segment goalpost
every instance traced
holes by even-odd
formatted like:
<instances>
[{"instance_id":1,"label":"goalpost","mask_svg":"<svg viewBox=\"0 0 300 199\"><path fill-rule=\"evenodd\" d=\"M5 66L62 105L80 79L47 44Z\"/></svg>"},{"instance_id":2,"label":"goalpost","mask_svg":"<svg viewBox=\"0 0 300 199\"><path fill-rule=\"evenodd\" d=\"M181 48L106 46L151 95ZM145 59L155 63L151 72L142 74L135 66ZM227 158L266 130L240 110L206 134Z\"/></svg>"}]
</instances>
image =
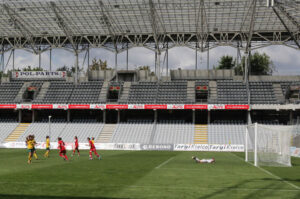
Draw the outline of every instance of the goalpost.
<instances>
[{"instance_id":1,"label":"goalpost","mask_svg":"<svg viewBox=\"0 0 300 199\"><path fill-rule=\"evenodd\" d=\"M292 134L294 127L292 126L268 125L264 125L255 123L247 126L245 136L245 161L253 162L255 166L291 166L290 148L292 139Z\"/></svg>"}]
</instances>

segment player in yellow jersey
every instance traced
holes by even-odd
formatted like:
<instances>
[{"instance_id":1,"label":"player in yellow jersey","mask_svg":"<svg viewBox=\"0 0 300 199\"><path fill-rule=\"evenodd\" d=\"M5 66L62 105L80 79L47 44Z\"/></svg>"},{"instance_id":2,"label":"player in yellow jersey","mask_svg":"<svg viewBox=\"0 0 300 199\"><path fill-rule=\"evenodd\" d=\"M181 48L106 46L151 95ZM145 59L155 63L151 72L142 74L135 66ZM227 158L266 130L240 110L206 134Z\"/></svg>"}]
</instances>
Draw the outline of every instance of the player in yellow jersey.
<instances>
[{"instance_id":1,"label":"player in yellow jersey","mask_svg":"<svg viewBox=\"0 0 300 199\"><path fill-rule=\"evenodd\" d=\"M38 159L38 158L35 147L37 144L34 138L36 137L33 135L31 135L34 145L33 150L33 155L37 161Z\"/></svg>"},{"instance_id":2,"label":"player in yellow jersey","mask_svg":"<svg viewBox=\"0 0 300 199\"><path fill-rule=\"evenodd\" d=\"M46 151L44 155L44 157L48 158L49 157L50 147L50 140L49 136L46 136Z\"/></svg>"},{"instance_id":3,"label":"player in yellow jersey","mask_svg":"<svg viewBox=\"0 0 300 199\"><path fill-rule=\"evenodd\" d=\"M94 145L94 139L96 138L92 137L91 140L92 138L92 142Z\"/></svg>"},{"instance_id":4,"label":"player in yellow jersey","mask_svg":"<svg viewBox=\"0 0 300 199\"><path fill-rule=\"evenodd\" d=\"M28 164L32 163L31 162L34 151L34 143L33 139L31 135L30 134L27 138L26 136L26 143L29 155L28 156Z\"/></svg>"}]
</instances>

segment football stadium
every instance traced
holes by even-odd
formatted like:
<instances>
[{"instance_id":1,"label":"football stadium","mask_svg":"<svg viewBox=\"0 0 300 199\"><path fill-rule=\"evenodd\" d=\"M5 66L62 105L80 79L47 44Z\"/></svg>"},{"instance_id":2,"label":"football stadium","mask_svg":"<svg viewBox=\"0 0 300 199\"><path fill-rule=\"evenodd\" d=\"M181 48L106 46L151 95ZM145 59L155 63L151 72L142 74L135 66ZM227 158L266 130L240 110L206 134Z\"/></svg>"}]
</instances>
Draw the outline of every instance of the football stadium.
<instances>
[{"instance_id":1,"label":"football stadium","mask_svg":"<svg viewBox=\"0 0 300 199\"><path fill-rule=\"evenodd\" d=\"M287 57L290 49L298 53L294 60L300 55L300 0L0 0L0 198L15 199L112 198L164 198L169 199L180 198L300 198L300 74L300 67L288 75L273 73L272 58L263 52L264 48L283 47L279 54ZM192 68L174 66L169 57L169 50L183 48L193 51ZM130 52L136 48L149 50L153 56L153 66L143 65L134 67L129 60L139 56ZM112 64L107 64L107 58L99 61L90 53L96 49L106 50L113 55ZM223 56L216 66L211 63L214 58L211 51L231 47L236 56L227 56L226 50L221 52ZM26 53L38 56L38 65L26 66L18 58ZM69 52L63 59L72 60L68 67L57 64L57 56L52 56L57 50ZM45 66L45 54L49 58Z\"/></svg>"}]
</instances>

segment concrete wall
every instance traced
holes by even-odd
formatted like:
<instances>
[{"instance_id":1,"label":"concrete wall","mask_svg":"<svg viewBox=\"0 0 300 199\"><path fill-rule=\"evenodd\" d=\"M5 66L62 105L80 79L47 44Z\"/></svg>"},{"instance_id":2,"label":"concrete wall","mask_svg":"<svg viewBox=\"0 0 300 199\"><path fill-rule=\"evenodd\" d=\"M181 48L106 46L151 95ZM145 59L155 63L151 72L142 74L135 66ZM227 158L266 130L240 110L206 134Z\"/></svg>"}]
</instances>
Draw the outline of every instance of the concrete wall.
<instances>
[{"instance_id":1,"label":"concrete wall","mask_svg":"<svg viewBox=\"0 0 300 199\"><path fill-rule=\"evenodd\" d=\"M249 79L251 81L300 81L300 76L250 76ZM243 77L241 76L234 76L233 79L236 80L242 81L243 79Z\"/></svg>"},{"instance_id":2,"label":"concrete wall","mask_svg":"<svg viewBox=\"0 0 300 199\"><path fill-rule=\"evenodd\" d=\"M173 80L186 79L229 79L233 78L234 74L234 71L232 70L171 70L170 72L172 81Z\"/></svg>"},{"instance_id":3,"label":"concrete wall","mask_svg":"<svg viewBox=\"0 0 300 199\"><path fill-rule=\"evenodd\" d=\"M89 71L88 74L88 79L91 80L101 80L110 81L113 77L115 74L115 70L113 69L109 70L105 70L93 71Z\"/></svg>"}]
</instances>

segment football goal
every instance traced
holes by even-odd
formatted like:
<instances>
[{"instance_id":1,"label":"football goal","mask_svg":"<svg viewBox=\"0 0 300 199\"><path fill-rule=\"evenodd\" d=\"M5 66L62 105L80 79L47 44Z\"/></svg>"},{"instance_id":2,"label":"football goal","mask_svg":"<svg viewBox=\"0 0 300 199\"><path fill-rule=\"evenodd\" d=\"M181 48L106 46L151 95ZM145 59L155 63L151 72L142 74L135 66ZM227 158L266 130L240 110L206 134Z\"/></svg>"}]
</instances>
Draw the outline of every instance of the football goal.
<instances>
[{"instance_id":1,"label":"football goal","mask_svg":"<svg viewBox=\"0 0 300 199\"><path fill-rule=\"evenodd\" d=\"M267 125L264 125L255 123L247 126L246 130L245 139L245 161L253 162L255 166L291 166L290 148L292 140L292 133L294 129L294 126Z\"/></svg>"}]
</instances>

